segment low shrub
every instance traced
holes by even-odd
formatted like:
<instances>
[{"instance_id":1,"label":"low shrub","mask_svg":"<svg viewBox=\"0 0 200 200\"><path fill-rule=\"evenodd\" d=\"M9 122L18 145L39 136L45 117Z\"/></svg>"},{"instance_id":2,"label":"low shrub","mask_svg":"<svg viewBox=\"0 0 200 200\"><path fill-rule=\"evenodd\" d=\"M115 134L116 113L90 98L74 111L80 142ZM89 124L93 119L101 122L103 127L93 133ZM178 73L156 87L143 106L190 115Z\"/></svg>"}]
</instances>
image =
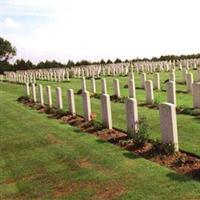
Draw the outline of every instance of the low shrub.
<instances>
[{"instance_id":1,"label":"low shrub","mask_svg":"<svg viewBox=\"0 0 200 200\"><path fill-rule=\"evenodd\" d=\"M75 93L78 95L82 94L82 89L80 89Z\"/></svg>"},{"instance_id":2,"label":"low shrub","mask_svg":"<svg viewBox=\"0 0 200 200\"><path fill-rule=\"evenodd\" d=\"M135 145L135 146L140 147L144 146L144 145L149 139L149 127L147 119L144 117L142 117L139 121L139 128L137 133L135 134L133 138L135 142L134 141Z\"/></svg>"},{"instance_id":3,"label":"low shrub","mask_svg":"<svg viewBox=\"0 0 200 200\"><path fill-rule=\"evenodd\" d=\"M170 155L175 153L175 149L173 144L169 143L162 143L157 140L153 140L152 143L153 144L152 151L154 154L155 155Z\"/></svg>"}]
</instances>

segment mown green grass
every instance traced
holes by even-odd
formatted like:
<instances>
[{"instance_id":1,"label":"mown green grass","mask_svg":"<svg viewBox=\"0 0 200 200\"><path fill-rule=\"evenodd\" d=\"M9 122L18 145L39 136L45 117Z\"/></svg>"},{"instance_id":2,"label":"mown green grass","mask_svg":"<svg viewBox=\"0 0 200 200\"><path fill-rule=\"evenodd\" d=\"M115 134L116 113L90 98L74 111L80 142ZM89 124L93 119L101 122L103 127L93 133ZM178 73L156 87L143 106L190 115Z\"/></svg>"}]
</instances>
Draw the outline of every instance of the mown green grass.
<instances>
[{"instance_id":1,"label":"mown green grass","mask_svg":"<svg viewBox=\"0 0 200 200\"><path fill-rule=\"evenodd\" d=\"M188 178L182 176L164 167L138 157L113 145L99 140L91 135L86 134L71 126L62 124L57 120L48 118L47 116L20 104L15 100L23 93L24 87L17 85L5 83L0 83L1 88L0 91L0 122L1 126L0 133L0 189L1 199L71 199L77 200L80 199L141 199L200 199L200 184ZM119 113L123 108L118 104L113 104L114 106L117 117L121 116ZM95 99L92 100L93 110L99 106L99 101ZM81 105L77 103L77 109L81 110ZM121 122L114 117L117 122L119 127ZM119 110L116 110L119 106Z\"/></svg>"}]
</instances>

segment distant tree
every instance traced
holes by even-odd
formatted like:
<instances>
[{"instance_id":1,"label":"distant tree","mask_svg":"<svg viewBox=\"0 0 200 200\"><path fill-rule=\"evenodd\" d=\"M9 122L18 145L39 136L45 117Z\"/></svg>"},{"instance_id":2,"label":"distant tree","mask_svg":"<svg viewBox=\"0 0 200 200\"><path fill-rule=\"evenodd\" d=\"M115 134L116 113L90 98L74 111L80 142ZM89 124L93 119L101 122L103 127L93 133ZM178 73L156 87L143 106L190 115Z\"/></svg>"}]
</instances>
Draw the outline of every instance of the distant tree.
<instances>
[{"instance_id":1,"label":"distant tree","mask_svg":"<svg viewBox=\"0 0 200 200\"><path fill-rule=\"evenodd\" d=\"M0 61L0 74L3 74L4 71L13 71L14 70L13 65L12 66L9 62L5 61Z\"/></svg>"},{"instance_id":2,"label":"distant tree","mask_svg":"<svg viewBox=\"0 0 200 200\"><path fill-rule=\"evenodd\" d=\"M106 63L108 64L112 64L112 62L109 58Z\"/></svg>"},{"instance_id":3,"label":"distant tree","mask_svg":"<svg viewBox=\"0 0 200 200\"><path fill-rule=\"evenodd\" d=\"M75 64L72 60L68 60L67 67L70 67L68 68L75 66Z\"/></svg>"},{"instance_id":4,"label":"distant tree","mask_svg":"<svg viewBox=\"0 0 200 200\"><path fill-rule=\"evenodd\" d=\"M22 70L33 69L35 67L31 61L30 60L26 61L22 59L17 59L14 64L13 67L15 70Z\"/></svg>"},{"instance_id":5,"label":"distant tree","mask_svg":"<svg viewBox=\"0 0 200 200\"><path fill-rule=\"evenodd\" d=\"M116 63L121 63L122 61L118 58L113 62Z\"/></svg>"},{"instance_id":6,"label":"distant tree","mask_svg":"<svg viewBox=\"0 0 200 200\"><path fill-rule=\"evenodd\" d=\"M14 46L13 48L11 44L8 40L4 40L4 39L0 37L0 61L7 61L11 58L16 55L16 49Z\"/></svg>"},{"instance_id":7,"label":"distant tree","mask_svg":"<svg viewBox=\"0 0 200 200\"><path fill-rule=\"evenodd\" d=\"M86 65L90 65L92 63L86 60L81 60L81 61L76 63L76 66Z\"/></svg>"},{"instance_id":8,"label":"distant tree","mask_svg":"<svg viewBox=\"0 0 200 200\"><path fill-rule=\"evenodd\" d=\"M128 63L130 61L127 59L123 62Z\"/></svg>"},{"instance_id":9,"label":"distant tree","mask_svg":"<svg viewBox=\"0 0 200 200\"><path fill-rule=\"evenodd\" d=\"M100 61L100 64L106 64L106 63L102 58Z\"/></svg>"},{"instance_id":10,"label":"distant tree","mask_svg":"<svg viewBox=\"0 0 200 200\"><path fill-rule=\"evenodd\" d=\"M36 68L44 68L45 65L43 61L41 61L37 64Z\"/></svg>"}]
</instances>

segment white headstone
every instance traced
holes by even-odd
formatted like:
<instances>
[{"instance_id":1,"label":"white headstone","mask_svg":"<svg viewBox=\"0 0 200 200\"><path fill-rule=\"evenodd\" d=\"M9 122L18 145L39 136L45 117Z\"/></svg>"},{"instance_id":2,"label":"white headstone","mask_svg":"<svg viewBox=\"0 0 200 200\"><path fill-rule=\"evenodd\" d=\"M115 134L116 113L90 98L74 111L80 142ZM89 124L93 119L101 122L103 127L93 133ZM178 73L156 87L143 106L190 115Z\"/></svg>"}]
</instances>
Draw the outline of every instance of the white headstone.
<instances>
[{"instance_id":1,"label":"white headstone","mask_svg":"<svg viewBox=\"0 0 200 200\"><path fill-rule=\"evenodd\" d=\"M146 103L149 104L153 104L154 102L154 97L153 88L153 84L151 80L147 80L145 83L146 97Z\"/></svg>"},{"instance_id":2,"label":"white headstone","mask_svg":"<svg viewBox=\"0 0 200 200\"><path fill-rule=\"evenodd\" d=\"M197 70L198 76L197 81L200 82L200 69Z\"/></svg>"},{"instance_id":3,"label":"white headstone","mask_svg":"<svg viewBox=\"0 0 200 200\"><path fill-rule=\"evenodd\" d=\"M74 96L74 92L73 89L68 89L67 94L68 107L68 111L71 113L69 114L76 115L75 106Z\"/></svg>"},{"instance_id":4,"label":"white headstone","mask_svg":"<svg viewBox=\"0 0 200 200\"><path fill-rule=\"evenodd\" d=\"M120 99L121 94L120 96L120 89L119 80L118 79L114 79L113 81L114 95L116 95L118 99L119 97Z\"/></svg>"},{"instance_id":5,"label":"white headstone","mask_svg":"<svg viewBox=\"0 0 200 200\"><path fill-rule=\"evenodd\" d=\"M172 103L172 104L176 105L176 85L174 81L170 81L168 82L167 83L167 101L168 103Z\"/></svg>"},{"instance_id":6,"label":"white headstone","mask_svg":"<svg viewBox=\"0 0 200 200\"><path fill-rule=\"evenodd\" d=\"M35 84L33 83L31 84L32 88L31 86L32 92L32 98L35 103L37 100L36 95Z\"/></svg>"},{"instance_id":7,"label":"white headstone","mask_svg":"<svg viewBox=\"0 0 200 200\"><path fill-rule=\"evenodd\" d=\"M127 98L129 99L126 99L125 104L126 115L127 127L127 132L130 137L132 137L137 133L138 129L138 112L137 103L136 99L131 98Z\"/></svg>"},{"instance_id":8,"label":"white headstone","mask_svg":"<svg viewBox=\"0 0 200 200\"><path fill-rule=\"evenodd\" d=\"M41 84L38 85L39 99L39 103L42 105L44 105L44 101L43 92L43 88Z\"/></svg>"},{"instance_id":9,"label":"white headstone","mask_svg":"<svg viewBox=\"0 0 200 200\"><path fill-rule=\"evenodd\" d=\"M46 86L47 100L47 104L51 109L52 105L52 99L51 90L51 86Z\"/></svg>"},{"instance_id":10,"label":"white headstone","mask_svg":"<svg viewBox=\"0 0 200 200\"><path fill-rule=\"evenodd\" d=\"M82 92L86 91L87 90L85 77L82 77Z\"/></svg>"},{"instance_id":11,"label":"white headstone","mask_svg":"<svg viewBox=\"0 0 200 200\"><path fill-rule=\"evenodd\" d=\"M160 74L159 73L155 73L154 86L155 89L160 90Z\"/></svg>"},{"instance_id":12,"label":"white headstone","mask_svg":"<svg viewBox=\"0 0 200 200\"><path fill-rule=\"evenodd\" d=\"M56 90L56 107L59 109L63 109L62 95L62 91L60 87L57 87Z\"/></svg>"},{"instance_id":13,"label":"white headstone","mask_svg":"<svg viewBox=\"0 0 200 200\"><path fill-rule=\"evenodd\" d=\"M102 90L102 94L107 94L107 90L106 79L104 78L101 79Z\"/></svg>"},{"instance_id":14,"label":"white headstone","mask_svg":"<svg viewBox=\"0 0 200 200\"><path fill-rule=\"evenodd\" d=\"M95 94L96 92L96 87L95 78L92 77L91 80L91 92Z\"/></svg>"},{"instance_id":15,"label":"white headstone","mask_svg":"<svg viewBox=\"0 0 200 200\"><path fill-rule=\"evenodd\" d=\"M102 94L101 97L101 107L102 117L103 125L105 128L112 129L112 115L111 111L110 96L107 94Z\"/></svg>"},{"instance_id":16,"label":"white headstone","mask_svg":"<svg viewBox=\"0 0 200 200\"><path fill-rule=\"evenodd\" d=\"M91 119L91 106L90 99L90 95L88 91L84 91L82 94L83 100L83 109L84 117L85 121L90 121Z\"/></svg>"},{"instance_id":17,"label":"white headstone","mask_svg":"<svg viewBox=\"0 0 200 200\"><path fill-rule=\"evenodd\" d=\"M136 100L136 95L135 84L135 80L133 79L129 79L128 83L129 97L130 98L135 98Z\"/></svg>"},{"instance_id":18,"label":"white headstone","mask_svg":"<svg viewBox=\"0 0 200 200\"><path fill-rule=\"evenodd\" d=\"M176 80L174 71L173 73L172 71L169 75L169 79L170 81L174 81L175 83Z\"/></svg>"},{"instance_id":19,"label":"white headstone","mask_svg":"<svg viewBox=\"0 0 200 200\"><path fill-rule=\"evenodd\" d=\"M175 148L175 151L177 151L179 150L178 143L177 123L176 116L176 108L174 104L168 103L163 103L159 105L160 114L160 118L161 134L162 142L165 143L169 144L173 144Z\"/></svg>"},{"instance_id":20,"label":"white headstone","mask_svg":"<svg viewBox=\"0 0 200 200\"><path fill-rule=\"evenodd\" d=\"M193 107L196 108L200 108L200 82L195 82L197 83L193 83Z\"/></svg>"},{"instance_id":21,"label":"white headstone","mask_svg":"<svg viewBox=\"0 0 200 200\"><path fill-rule=\"evenodd\" d=\"M193 79L193 74L192 73L188 73L186 76L186 80L187 90L189 93L192 93L192 89Z\"/></svg>"},{"instance_id":22,"label":"white headstone","mask_svg":"<svg viewBox=\"0 0 200 200\"><path fill-rule=\"evenodd\" d=\"M142 73L141 76L141 87L144 88L145 88L146 74L147 73Z\"/></svg>"},{"instance_id":23,"label":"white headstone","mask_svg":"<svg viewBox=\"0 0 200 200\"><path fill-rule=\"evenodd\" d=\"M25 83L26 92L25 90L26 96L28 96L29 98L30 94L29 83Z\"/></svg>"}]
</instances>

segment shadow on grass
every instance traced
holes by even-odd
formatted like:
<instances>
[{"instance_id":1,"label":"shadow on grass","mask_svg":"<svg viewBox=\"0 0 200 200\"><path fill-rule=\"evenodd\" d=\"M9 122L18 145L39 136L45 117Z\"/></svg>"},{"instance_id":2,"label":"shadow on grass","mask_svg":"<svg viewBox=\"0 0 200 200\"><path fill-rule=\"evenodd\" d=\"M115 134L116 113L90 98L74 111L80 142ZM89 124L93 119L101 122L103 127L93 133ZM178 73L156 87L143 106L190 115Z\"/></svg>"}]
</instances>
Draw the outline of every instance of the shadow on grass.
<instances>
[{"instance_id":1,"label":"shadow on grass","mask_svg":"<svg viewBox=\"0 0 200 200\"><path fill-rule=\"evenodd\" d=\"M77 133L85 134L84 133L86 134L87 133L77 128L76 127L73 131Z\"/></svg>"},{"instance_id":2,"label":"shadow on grass","mask_svg":"<svg viewBox=\"0 0 200 200\"><path fill-rule=\"evenodd\" d=\"M194 116L193 120L194 120L198 122L200 122L200 116Z\"/></svg>"},{"instance_id":3,"label":"shadow on grass","mask_svg":"<svg viewBox=\"0 0 200 200\"><path fill-rule=\"evenodd\" d=\"M171 172L167 174L167 178L168 176L171 180L181 182L193 181L195 180L187 176L182 175L175 173Z\"/></svg>"},{"instance_id":4,"label":"shadow on grass","mask_svg":"<svg viewBox=\"0 0 200 200\"><path fill-rule=\"evenodd\" d=\"M132 152L126 152L122 154L127 158L132 159L139 159L143 158L137 155Z\"/></svg>"},{"instance_id":5,"label":"shadow on grass","mask_svg":"<svg viewBox=\"0 0 200 200\"><path fill-rule=\"evenodd\" d=\"M97 138L96 141L98 143L103 144L107 143L105 144L113 144L108 142L109 141L102 140Z\"/></svg>"}]
</instances>

